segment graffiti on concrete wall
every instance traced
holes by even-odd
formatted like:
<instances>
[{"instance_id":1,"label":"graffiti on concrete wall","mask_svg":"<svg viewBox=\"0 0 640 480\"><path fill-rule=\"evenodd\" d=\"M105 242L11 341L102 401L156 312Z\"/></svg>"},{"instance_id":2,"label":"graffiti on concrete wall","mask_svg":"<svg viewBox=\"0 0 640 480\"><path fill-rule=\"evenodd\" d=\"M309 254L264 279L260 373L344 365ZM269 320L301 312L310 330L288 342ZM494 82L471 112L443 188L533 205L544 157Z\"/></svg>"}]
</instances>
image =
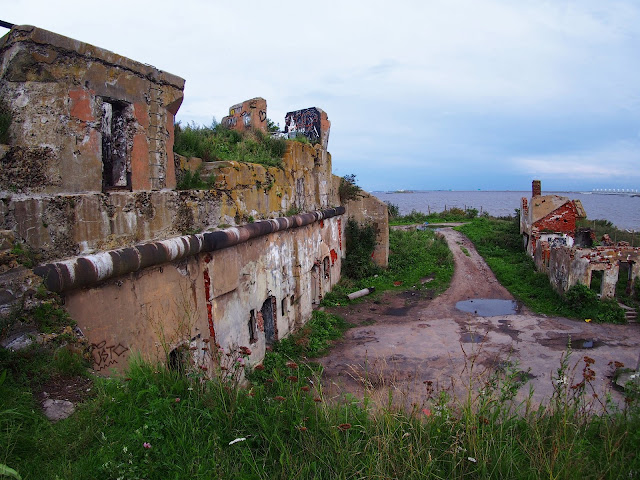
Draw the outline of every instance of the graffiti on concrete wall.
<instances>
[{"instance_id":1,"label":"graffiti on concrete wall","mask_svg":"<svg viewBox=\"0 0 640 480\"><path fill-rule=\"evenodd\" d=\"M108 345L106 339L98 343L94 343L90 345L90 353L92 358L94 371L100 371L110 366L118 363L121 357L130 349L120 343L116 344Z\"/></svg>"},{"instance_id":2,"label":"graffiti on concrete wall","mask_svg":"<svg viewBox=\"0 0 640 480\"><path fill-rule=\"evenodd\" d=\"M229 115L224 117L221 122L223 126L240 131L247 130L253 128L266 131L266 122L267 118L266 107L266 99L258 97L231 106L229 110Z\"/></svg>"},{"instance_id":3,"label":"graffiti on concrete wall","mask_svg":"<svg viewBox=\"0 0 640 480\"><path fill-rule=\"evenodd\" d=\"M299 134L306 136L312 143L319 142L321 135L321 113L314 107L287 113L285 117L285 133L289 133L292 137Z\"/></svg>"}]
</instances>

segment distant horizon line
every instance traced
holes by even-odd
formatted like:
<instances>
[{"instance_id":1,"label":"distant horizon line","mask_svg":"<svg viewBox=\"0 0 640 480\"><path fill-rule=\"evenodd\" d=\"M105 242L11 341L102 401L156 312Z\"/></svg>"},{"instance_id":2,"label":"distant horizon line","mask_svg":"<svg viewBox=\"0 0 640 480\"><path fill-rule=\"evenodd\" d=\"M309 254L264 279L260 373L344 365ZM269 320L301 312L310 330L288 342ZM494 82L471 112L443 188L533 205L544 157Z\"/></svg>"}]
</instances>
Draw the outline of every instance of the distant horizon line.
<instances>
[{"instance_id":1,"label":"distant horizon line","mask_svg":"<svg viewBox=\"0 0 640 480\"><path fill-rule=\"evenodd\" d=\"M397 194L414 193L441 192L492 192L527 193L531 193L531 190L517 190L477 189L473 190L467 189L430 189L426 190L410 189L400 189L396 190L370 190L371 193L383 193L388 194L399 193ZM543 190L543 192L554 193L573 193L590 194L594 193L599 194L640 194L640 190L630 189L603 189L581 190Z\"/></svg>"}]
</instances>

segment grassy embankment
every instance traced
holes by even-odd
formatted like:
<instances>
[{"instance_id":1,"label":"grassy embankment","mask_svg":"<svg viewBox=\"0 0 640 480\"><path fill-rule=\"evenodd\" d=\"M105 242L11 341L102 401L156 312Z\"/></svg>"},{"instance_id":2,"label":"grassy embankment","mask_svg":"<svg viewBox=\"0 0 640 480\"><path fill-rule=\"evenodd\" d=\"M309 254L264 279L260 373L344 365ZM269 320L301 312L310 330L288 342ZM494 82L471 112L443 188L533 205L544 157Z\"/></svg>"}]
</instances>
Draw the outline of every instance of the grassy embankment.
<instances>
[{"instance_id":1,"label":"grassy embankment","mask_svg":"<svg viewBox=\"0 0 640 480\"><path fill-rule=\"evenodd\" d=\"M350 220L347 225L347 243L348 247L347 258L343 264L343 278L323 300L323 305L345 305L348 301L346 294L368 287L374 287L377 295L387 290L402 290L411 289L418 293L427 293L431 296L442 292L448 287L453 273L453 259L445 240L430 231L390 231L390 246L389 267L385 270L376 267L371 261L371 254L373 250L375 233L368 227L360 227Z\"/></svg>"},{"instance_id":2,"label":"grassy embankment","mask_svg":"<svg viewBox=\"0 0 640 480\"><path fill-rule=\"evenodd\" d=\"M269 167L273 166L278 167L282 165L282 158L286 150L286 140L281 138L275 138L259 130L253 130L242 133L232 130L214 122L211 127L198 126L194 124L182 126L179 123L175 125L175 131L174 152L187 157L198 157L205 161L233 161L255 163ZM187 171L182 174L177 186L178 190L197 189L212 189L216 178L201 178L201 169L194 172ZM299 141L307 140L303 137Z\"/></svg>"},{"instance_id":3,"label":"grassy embankment","mask_svg":"<svg viewBox=\"0 0 640 480\"><path fill-rule=\"evenodd\" d=\"M0 463L16 469L24 479L81 479L307 478L628 478L640 474L640 411L632 397L625 412L610 407L607 415L587 415L586 402L598 400L588 395L592 374L588 357L576 370L566 357L554 376L555 394L548 406L536 409L524 404L518 414L510 401L520 385L517 369L509 367L486 378L482 394L472 392L464 399L451 399L447 393L427 391L423 405L408 413L390 407L372 412L365 402L349 399L339 403L327 402L316 374L319 368L305 364L303 359L322 353L347 325L337 317L318 311L311 322L298 334L277 344L251 376L252 384L240 388L238 380L247 352L241 348L220 354L219 380L205 380L202 369L192 368L182 375L162 367L133 362L125 378L96 379L91 391L92 395L71 418L52 425L41 415L34 393L53 376L78 374L79 359L52 344L15 353L0 349L0 389ZM414 271L415 258L394 258L413 251L394 235L392 259L397 278ZM433 240L428 232L416 232L406 244Z\"/></svg>"},{"instance_id":4,"label":"grassy embankment","mask_svg":"<svg viewBox=\"0 0 640 480\"><path fill-rule=\"evenodd\" d=\"M519 300L535 312L544 314L584 319L590 318L594 321L624 323L624 313L614 300L598 300L595 292L582 285L574 287L563 297L554 291L546 274L536 272L534 262L524 251L517 221L513 220L479 218L457 229L469 237L501 283Z\"/></svg>"}]
</instances>

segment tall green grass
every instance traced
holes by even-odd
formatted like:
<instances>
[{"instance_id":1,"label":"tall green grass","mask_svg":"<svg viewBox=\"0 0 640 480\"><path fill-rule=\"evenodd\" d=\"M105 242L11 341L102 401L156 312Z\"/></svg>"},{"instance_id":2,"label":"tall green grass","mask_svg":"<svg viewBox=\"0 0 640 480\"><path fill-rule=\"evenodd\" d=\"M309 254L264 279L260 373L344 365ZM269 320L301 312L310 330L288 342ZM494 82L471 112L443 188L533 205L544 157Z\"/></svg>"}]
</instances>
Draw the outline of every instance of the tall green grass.
<instances>
[{"instance_id":1,"label":"tall green grass","mask_svg":"<svg viewBox=\"0 0 640 480\"><path fill-rule=\"evenodd\" d=\"M338 402L327 400L318 379L295 357L285 365L269 370L269 377L243 387L223 378L208 381L201 373L189 372L184 376L160 366L134 360L125 377L95 380L95 397L79 407L73 416L54 425L43 419L33 396L10 377L0 388L0 462L17 470L24 479L129 479L256 478L261 479L450 478L633 478L640 473L640 418L635 403L623 411L611 409L604 415L590 414L588 388L590 377L588 358L580 378L567 379L571 363L567 357L552 379L557 389L549 405L535 409L530 403L515 404L513 399L521 383L509 367L485 378L482 391L470 391L464 399L453 399L445 392L425 391L424 404L409 411L389 407L372 410L367 403L350 397Z\"/></svg>"},{"instance_id":2,"label":"tall green grass","mask_svg":"<svg viewBox=\"0 0 640 480\"><path fill-rule=\"evenodd\" d=\"M244 134L225 127L220 124L215 124L210 127L202 127L194 124L183 126L176 124L175 131L174 152L189 157L197 157L207 161L235 161L261 164L265 166L279 166L286 151L286 139L274 138L258 130L253 130Z\"/></svg>"},{"instance_id":3,"label":"tall green grass","mask_svg":"<svg viewBox=\"0 0 640 480\"><path fill-rule=\"evenodd\" d=\"M378 268L357 270L366 272L366 276L359 278L344 278L324 298L322 304L327 305L344 304L348 301L346 295L356 290L368 287L374 287L378 293L388 290L405 290L409 288L419 291L428 291L434 295L446 290L453 274L453 257L444 239L431 231L404 231L390 230L389 235L389 266L385 270ZM359 247L355 250L361 257L360 252L363 248ZM347 262L351 261L349 257L349 245L347 255Z\"/></svg>"}]
</instances>

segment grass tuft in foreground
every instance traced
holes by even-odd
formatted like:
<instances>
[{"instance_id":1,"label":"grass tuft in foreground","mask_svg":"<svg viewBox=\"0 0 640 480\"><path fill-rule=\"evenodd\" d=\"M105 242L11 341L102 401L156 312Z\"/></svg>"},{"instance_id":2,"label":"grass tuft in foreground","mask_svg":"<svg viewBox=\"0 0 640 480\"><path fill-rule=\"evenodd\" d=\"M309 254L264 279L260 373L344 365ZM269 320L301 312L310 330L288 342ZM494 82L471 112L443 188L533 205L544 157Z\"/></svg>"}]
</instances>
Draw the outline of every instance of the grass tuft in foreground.
<instances>
[{"instance_id":1,"label":"grass tuft in foreground","mask_svg":"<svg viewBox=\"0 0 640 480\"><path fill-rule=\"evenodd\" d=\"M181 375L162 366L133 361L125 377L95 380L95 396L68 419L52 425L42 417L34 396L9 374L0 386L0 463L15 469L25 479L106 479L278 478L282 479L333 478L632 478L640 473L640 415L633 397L623 412L610 408L606 415L589 414L593 361L586 356L571 369L570 357L566 355L554 376L555 394L548 406L535 409L526 400L519 404L514 400L521 383L517 366L509 366L484 378L481 392L472 391L462 400L427 387L423 404L408 412L390 407L372 411L365 402L350 398L334 403L325 397L317 377L294 353L281 367L261 370L269 375L241 388L233 368L241 368L240 356L227 351L233 360L222 379L206 380L201 372L189 371ZM319 334L327 325L313 324L307 339Z\"/></svg>"}]
</instances>

